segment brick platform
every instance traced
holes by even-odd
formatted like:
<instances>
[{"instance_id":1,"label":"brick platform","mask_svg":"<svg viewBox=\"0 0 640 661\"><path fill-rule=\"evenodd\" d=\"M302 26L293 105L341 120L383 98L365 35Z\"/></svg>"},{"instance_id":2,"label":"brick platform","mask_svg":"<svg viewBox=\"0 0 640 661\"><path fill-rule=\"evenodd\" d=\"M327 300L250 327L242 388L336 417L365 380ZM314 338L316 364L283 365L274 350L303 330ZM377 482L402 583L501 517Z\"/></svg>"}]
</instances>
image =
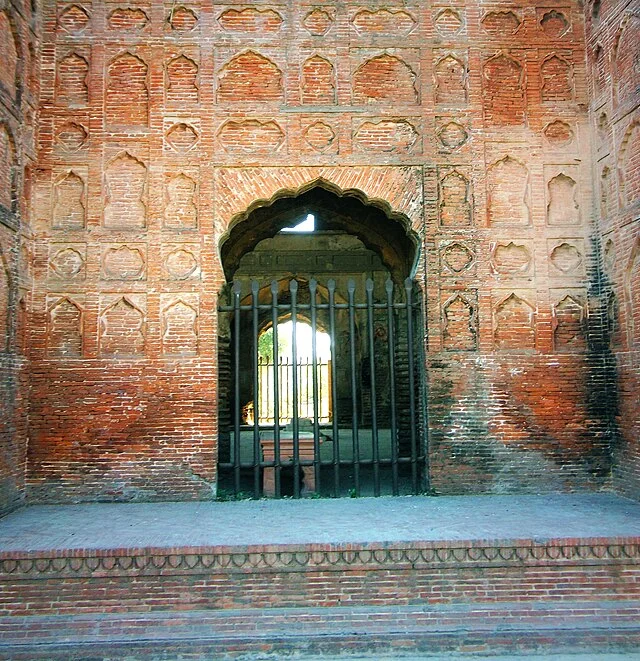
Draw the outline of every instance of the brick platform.
<instances>
[{"instance_id":1,"label":"brick platform","mask_svg":"<svg viewBox=\"0 0 640 661\"><path fill-rule=\"evenodd\" d=\"M394 658L418 654L430 655L439 653L484 656L491 652L539 653L564 651L580 656L608 650L634 652L640 640L640 602L629 603L625 607L605 602L549 602L543 607L510 603L499 606L360 607L275 609L268 610L196 611L185 613L163 613L0 618L0 656L15 659L32 658L39 653L49 659L88 658L147 658L160 659L191 658L276 658L292 656L320 659L328 655L376 655L370 658Z\"/></svg>"},{"instance_id":2,"label":"brick platform","mask_svg":"<svg viewBox=\"0 0 640 661\"><path fill-rule=\"evenodd\" d=\"M137 649L142 658L162 658L161 653L236 655L296 652L313 654L380 649L393 654L455 650L575 648L576 644L599 650L632 649L640 643L640 505L604 494L599 496L365 499L353 501L210 503L189 504L107 505L29 508L5 518L0 525L0 655L57 658L80 651L98 658L117 649ZM169 540L212 541L203 545L117 547L104 541L155 539L164 527ZM214 542L232 533L222 530L229 518L235 519L241 541L253 537L257 543L228 545ZM556 525L556 534L545 538L518 538L529 520L547 534ZM345 527L336 526L336 543L323 541L323 524L330 514ZM513 527L513 539L485 537L505 525ZM54 540L68 543L46 548L47 524L59 534ZM83 534L83 518L100 515L94 522L94 544L90 543L91 528ZM306 512L310 527L305 531L290 523ZM567 533L600 532L608 535L567 537ZM137 523L145 512L148 524L141 528ZM217 518L220 529L209 526Z\"/></svg>"}]
</instances>

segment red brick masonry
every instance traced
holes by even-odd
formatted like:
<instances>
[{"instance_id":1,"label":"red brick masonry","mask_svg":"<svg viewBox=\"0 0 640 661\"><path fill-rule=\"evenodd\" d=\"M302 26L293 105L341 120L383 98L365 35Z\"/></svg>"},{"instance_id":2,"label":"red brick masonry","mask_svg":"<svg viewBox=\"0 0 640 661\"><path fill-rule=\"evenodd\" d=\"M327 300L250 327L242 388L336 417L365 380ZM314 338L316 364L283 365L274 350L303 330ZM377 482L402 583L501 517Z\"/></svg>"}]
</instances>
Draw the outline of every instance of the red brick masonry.
<instances>
[{"instance_id":1,"label":"red brick masonry","mask_svg":"<svg viewBox=\"0 0 640 661\"><path fill-rule=\"evenodd\" d=\"M640 600L640 537L499 541L283 545L228 546L91 550L65 550L49 552L7 552L0 555L0 615L28 615L258 608L269 607L346 606L521 602L619 601Z\"/></svg>"}]
</instances>

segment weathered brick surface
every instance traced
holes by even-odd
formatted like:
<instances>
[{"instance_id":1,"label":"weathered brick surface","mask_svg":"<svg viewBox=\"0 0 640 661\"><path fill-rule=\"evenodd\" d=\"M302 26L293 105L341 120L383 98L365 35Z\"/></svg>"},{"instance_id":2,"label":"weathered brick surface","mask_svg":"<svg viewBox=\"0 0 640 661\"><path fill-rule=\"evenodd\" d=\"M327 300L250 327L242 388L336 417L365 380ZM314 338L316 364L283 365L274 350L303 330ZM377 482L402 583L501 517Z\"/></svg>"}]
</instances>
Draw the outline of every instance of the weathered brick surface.
<instances>
[{"instance_id":1,"label":"weathered brick surface","mask_svg":"<svg viewBox=\"0 0 640 661\"><path fill-rule=\"evenodd\" d=\"M636 497L640 494L640 333L640 119L639 55L640 17L636 4L632 2L589 3L587 10L587 51L591 93L590 111L594 128L594 182L596 193L597 225L600 243L598 253L602 287L601 300L606 309L609 359L615 363L618 377L611 387L618 393L611 403L618 431L614 438L613 469L615 487Z\"/></svg>"},{"instance_id":2,"label":"weathered brick surface","mask_svg":"<svg viewBox=\"0 0 640 661\"><path fill-rule=\"evenodd\" d=\"M509 7L410 3L296 3L286 6L261 0L254 3L44 3L34 21L23 4L6 2L0 14L1 50L0 199L3 208L0 304L11 311L0 327L9 339L3 356L8 410L1 473L8 507L20 493L26 449L20 347L28 347L31 370L28 481L37 499L204 498L214 490L217 444L216 297L224 278L218 250L228 230L253 208L320 182L338 194L354 194L392 214L420 237L423 251L416 277L426 301L432 487L441 492L600 488L609 484L612 455L616 487L638 494L640 479L637 383L639 308L638 198L640 187L637 49L638 17L630 1L552 7L528 0ZM36 94L39 89L37 166L34 145Z\"/></svg>"},{"instance_id":3,"label":"weathered brick surface","mask_svg":"<svg viewBox=\"0 0 640 661\"><path fill-rule=\"evenodd\" d=\"M504 602L481 606L476 603L465 607L460 605L336 607L277 609L245 609L218 611L89 614L0 617L0 653L15 659L47 658L54 659L91 654L94 659L125 655L130 659L155 659L216 657L226 659L269 656L313 658L351 654L395 658L425 654L446 653L503 654L544 653L593 654L599 651L620 653L637 649L640 632L637 625L638 603L564 601L533 605Z\"/></svg>"},{"instance_id":4,"label":"weathered brick surface","mask_svg":"<svg viewBox=\"0 0 640 661\"><path fill-rule=\"evenodd\" d=\"M0 6L0 58L2 62L0 77L0 514L16 506L23 499L26 462L26 400L28 389L28 379L25 356L25 327L31 284L30 260L32 252L31 234L26 220L28 209L28 179L36 158L35 131L39 78L38 54L40 18L30 3L4 1Z\"/></svg>"}]
</instances>

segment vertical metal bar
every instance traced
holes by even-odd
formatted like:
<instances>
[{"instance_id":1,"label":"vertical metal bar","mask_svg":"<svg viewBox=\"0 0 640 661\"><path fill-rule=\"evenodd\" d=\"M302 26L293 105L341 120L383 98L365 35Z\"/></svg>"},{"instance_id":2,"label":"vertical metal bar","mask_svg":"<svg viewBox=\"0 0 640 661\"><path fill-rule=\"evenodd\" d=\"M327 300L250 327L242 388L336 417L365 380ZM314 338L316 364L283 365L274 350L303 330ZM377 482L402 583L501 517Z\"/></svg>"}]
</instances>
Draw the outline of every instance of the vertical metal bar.
<instances>
[{"instance_id":1,"label":"vertical metal bar","mask_svg":"<svg viewBox=\"0 0 640 661\"><path fill-rule=\"evenodd\" d=\"M317 340L316 336L317 326L316 294L317 292L317 281L312 278L309 283L310 297L310 311L312 335L312 385L313 407L314 465L314 470L315 488L318 493L320 490L320 463L319 430L319 402L318 373L317 348Z\"/></svg>"},{"instance_id":2,"label":"vertical metal bar","mask_svg":"<svg viewBox=\"0 0 640 661\"><path fill-rule=\"evenodd\" d=\"M264 357L261 362L261 378L260 382L261 386L264 390L264 398L261 397L261 420L263 424L268 424L269 420L269 412L273 410L273 380L269 371L272 361L268 357Z\"/></svg>"},{"instance_id":3,"label":"vertical metal bar","mask_svg":"<svg viewBox=\"0 0 640 661\"><path fill-rule=\"evenodd\" d=\"M371 404L372 446L372 453L374 477L374 496L380 496L380 480L379 447L377 416L377 408L376 377L375 373L376 369L374 337L373 310L373 294L374 284L372 279L368 278L365 283L366 295L367 329L369 356L370 378Z\"/></svg>"},{"instance_id":4,"label":"vertical metal bar","mask_svg":"<svg viewBox=\"0 0 640 661\"><path fill-rule=\"evenodd\" d=\"M416 414L414 366L413 325L413 314L412 295L413 283L409 277L404 281L406 297L407 337L408 363L409 401L410 417L411 466L412 484L413 493L418 493L417 455L416 422Z\"/></svg>"},{"instance_id":5,"label":"vertical metal bar","mask_svg":"<svg viewBox=\"0 0 640 661\"><path fill-rule=\"evenodd\" d=\"M283 400L282 411L287 419L291 414L291 403L290 368L291 368L289 356L281 357L281 389Z\"/></svg>"},{"instance_id":6,"label":"vertical metal bar","mask_svg":"<svg viewBox=\"0 0 640 661\"><path fill-rule=\"evenodd\" d=\"M299 498L300 494L300 483L299 428L298 403L298 385L297 362L297 301L298 283L294 278L289 285L291 296L292 345L292 386L291 391L293 403L292 431L293 435L293 455L294 489L294 498Z\"/></svg>"},{"instance_id":7,"label":"vertical metal bar","mask_svg":"<svg viewBox=\"0 0 640 661\"><path fill-rule=\"evenodd\" d=\"M331 399L333 408L331 412L332 420L333 456L334 492L335 497L339 497L340 483L340 451L338 422L337 397L336 350L337 351L335 321L335 289L336 285L335 280L329 279L327 283L329 298L329 330L331 346Z\"/></svg>"},{"instance_id":8,"label":"vertical metal bar","mask_svg":"<svg viewBox=\"0 0 640 661\"><path fill-rule=\"evenodd\" d=\"M387 296L386 305L387 310L388 340L388 354L390 389L390 416L391 438L392 478L392 483L393 495L399 495L398 480L398 451L396 397L395 354L395 338L394 317L393 294L394 285L390 277L385 284L385 288Z\"/></svg>"},{"instance_id":9,"label":"vertical metal bar","mask_svg":"<svg viewBox=\"0 0 640 661\"><path fill-rule=\"evenodd\" d=\"M357 366L355 334L355 283L353 279L349 279L347 287L348 295L349 335L351 378L352 414L352 435L353 457L354 479L355 495L360 496L360 458L358 420L357 391L357 376L356 372Z\"/></svg>"},{"instance_id":10,"label":"vertical metal bar","mask_svg":"<svg viewBox=\"0 0 640 661\"><path fill-rule=\"evenodd\" d=\"M253 392L254 412L253 435L253 465L254 487L254 498L259 498L260 494L260 445L259 428L260 400L258 371L259 367L258 342L259 285L257 281L252 281L251 285L252 299L253 364Z\"/></svg>"},{"instance_id":11,"label":"vertical metal bar","mask_svg":"<svg viewBox=\"0 0 640 661\"><path fill-rule=\"evenodd\" d=\"M273 371L274 387L273 407L274 411L274 469L275 493L276 497L280 497L281 493L281 486L280 482L281 474L280 441L280 431L279 422L280 416L279 364L278 341L278 282L274 279L271 284L272 304L271 303L272 323L272 339L273 343L272 347L274 367Z\"/></svg>"},{"instance_id":12,"label":"vertical metal bar","mask_svg":"<svg viewBox=\"0 0 640 661\"><path fill-rule=\"evenodd\" d=\"M240 491L240 331L241 327L240 320L240 307L241 283L237 280L233 285L234 327L234 457L233 461L234 477L234 488L237 495Z\"/></svg>"},{"instance_id":13,"label":"vertical metal bar","mask_svg":"<svg viewBox=\"0 0 640 661\"><path fill-rule=\"evenodd\" d=\"M419 375L420 373L419 394L421 417L421 435L420 439L421 447L421 452L424 452L424 462L422 482L422 488L424 493L429 493L431 489L431 480L429 451L430 445L429 440L430 436L429 427L427 399L428 389L428 372L426 363L428 352L428 333L426 309L426 294L423 292L420 303L420 327L423 334L418 360L420 365Z\"/></svg>"}]
</instances>

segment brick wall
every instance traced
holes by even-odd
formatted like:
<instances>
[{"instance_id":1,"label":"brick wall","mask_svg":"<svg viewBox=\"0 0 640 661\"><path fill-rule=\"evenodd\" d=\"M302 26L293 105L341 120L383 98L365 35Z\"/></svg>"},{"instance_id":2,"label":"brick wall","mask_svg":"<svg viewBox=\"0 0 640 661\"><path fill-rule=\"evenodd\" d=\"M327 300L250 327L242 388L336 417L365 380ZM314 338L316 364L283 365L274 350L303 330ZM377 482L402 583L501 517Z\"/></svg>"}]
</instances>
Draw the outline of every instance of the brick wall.
<instances>
[{"instance_id":1,"label":"brick wall","mask_svg":"<svg viewBox=\"0 0 640 661\"><path fill-rule=\"evenodd\" d=\"M26 615L206 610L322 606L401 606L405 605L533 603L593 604L594 609L608 601L616 602L620 611L635 605L639 593L638 538L586 539L505 542L494 545L466 541L405 544L296 545L272 546L97 550L45 553L11 552L0 556L0 615Z\"/></svg>"},{"instance_id":2,"label":"brick wall","mask_svg":"<svg viewBox=\"0 0 640 661\"><path fill-rule=\"evenodd\" d=\"M35 138L38 86L39 18L30 2L5 2L0 3L0 56L2 63L0 78L0 514L14 507L23 499L26 458L26 396L28 384L25 356L24 334L31 284L32 237L25 221L28 215L28 184L36 156Z\"/></svg>"},{"instance_id":3,"label":"brick wall","mask_svg":"<svg viewBox=\"0 0 640 661\"><path fill-rule=\"evenodd\" d=\"M210 3L47 2L43 7L38 161L29 193L34 285L28 311L31 368L29 484L36 499L128 499L209 497L216 485L216 298L223 281L219 247L229 229L255 207L318 183L382 207L420 236L424 250L416 278L426 297L432 485L436 491L452 493L595 488L609 484L611 438L628 439L615 449L621 484L632 491L640 463L631 441L637 408L632 380L634 353L618 351L623 397L615 420L615 385L613 354L604 342L608 327L604 310L620 309L613 334L633 341L637 269L637 140L633 80L624 61L635 45L636 18L627 18L618 43L614 96L609 65L624 7L606 4L585 46L583 9L574 1L553 8L527 1L512 6L434 3ZM611 300L604 269L607 257L620 272ZM595 210L621 207L605 225L594 223ZM6 138L1 147L8 154L17 143ZM600 177L612 189L602 199ZM598 39L603 51L593 66Z\"/></svg>"},{"instance_id":4,"label":"brick wall","mask_svg":"<svg viewBox=\"0 0 640 661\"><path fill-rule=\"evenodd\" d=\"M640 354L640 88L640 52L638 42L640 35L640 13L634 2L590 2L586 8L587 54L591 98L590 117L594 137L593 156L594 203L599 239L598 253L601 282L601 299L606 309L607 350L609 358L617 367L617 380L613 386L617 391L617 406L612 407L618 431L615 437L613 474L615 487L623 492L636 497L640 494L640 445L638 441L640 429L640 380L638 370Z\"/></svg>"}]
</instances>

